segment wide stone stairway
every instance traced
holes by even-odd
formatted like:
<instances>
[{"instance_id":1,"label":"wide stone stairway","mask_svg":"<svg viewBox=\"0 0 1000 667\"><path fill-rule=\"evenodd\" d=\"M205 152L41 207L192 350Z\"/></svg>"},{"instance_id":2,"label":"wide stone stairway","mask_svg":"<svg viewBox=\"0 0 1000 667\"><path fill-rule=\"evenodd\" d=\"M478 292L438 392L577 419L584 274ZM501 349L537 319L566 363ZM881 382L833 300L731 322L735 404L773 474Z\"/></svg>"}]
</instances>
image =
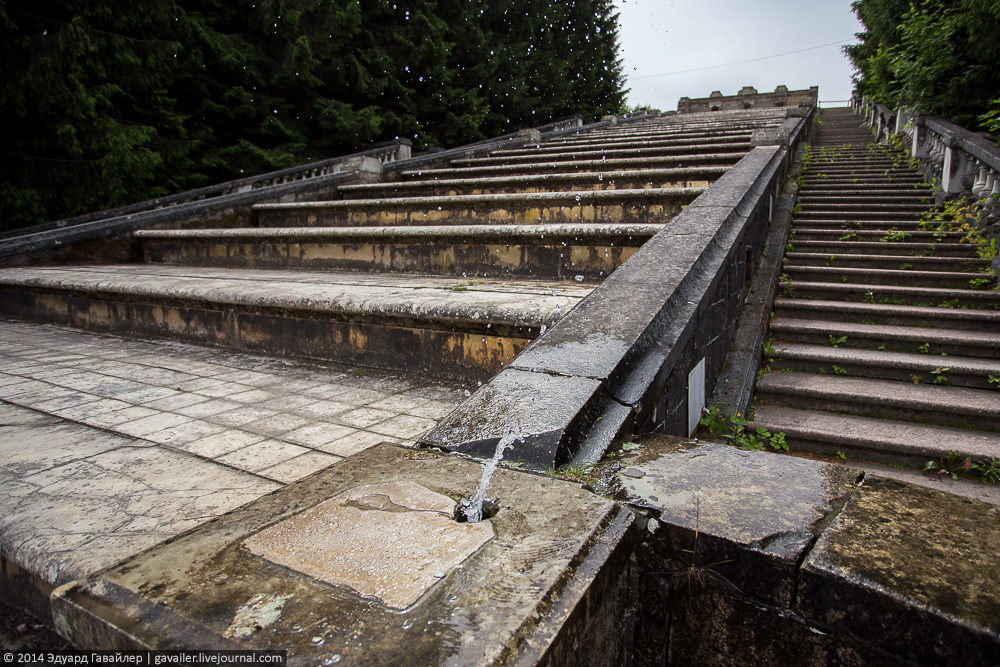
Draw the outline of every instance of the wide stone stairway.
<instances>
[{"instance_id":1,"label":"wide stone stairway","mask_svg":"<svg viewBox=\"0 0 1000 667\"><path fill-rule=\"evenodd\" d=\"M16 317L101 331L226 346L241 351L323 359L349 364L471 380L487 379L560 318L673 217L751 149L752 130L782 123L784 108L736 113L692 114L650 119L584 132L560 133L543 141L536 132L528 144L452 160L430 168L396 171L375 182L340 186L331 200L254 205L252 227L141 230L134 233L134 264L0 268L3 311Z\"/></svg>"},{"instance_id":2,"label":"wide stone stairway","mask_svg":"<svg viewBox=\"0 0 1000 667\"><path fill-rule=\"evenodd\" d=\"M889 146L874 144L860 117L847 109L823 109L798 201L770 331L773 349L769 369L757 382L756 425L785 433L789 445L874 460L899 459L915 462L943 458L952 450L974 459L1000 456L1000 296L988 261L980 258L964 232L941 230L931 188L903 153Z\"/></svg>"}]
</instances>

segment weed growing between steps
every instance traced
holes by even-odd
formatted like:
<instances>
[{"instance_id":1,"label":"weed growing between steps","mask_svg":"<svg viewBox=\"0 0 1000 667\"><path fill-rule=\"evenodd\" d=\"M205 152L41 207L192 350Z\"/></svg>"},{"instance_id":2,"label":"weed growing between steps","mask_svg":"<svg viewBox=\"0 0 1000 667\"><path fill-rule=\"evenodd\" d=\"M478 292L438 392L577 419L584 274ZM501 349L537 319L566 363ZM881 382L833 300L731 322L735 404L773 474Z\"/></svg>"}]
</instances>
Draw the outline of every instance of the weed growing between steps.
<instances>
[{"instance_id":1,"label":"weed growing between steps","mask_svg":"<svg viewBox=\"0 0 1000 667\"><path fill-rule=\"evenodd\" d=\"M1000 458L994 457L985 457L974 461L970 456L963 459L960 451L949 451L946 456L938 460L929 461L921 470L934 473L934 479L940 481L943 477L948 476L957 481L960 475L977 478L984 484L1000 484Z\"/></svg>"},{"instance_id":2,"label":"weed growing between steps","mask_svg":"<svg viewBox=\"0 0 1000 667\"><path fill-rule=\"evenodd\" d=\"M976 256L985 262L979 270L985 276L971 279L969 283L969 289L998 289L996 275L990 265L998 253L998 238L988 238L978 221L984 204L977 202L960 199L944 201L938 208L925 214L919 226L921 230L935 232L939 241L946 232L959 232L965 234L959 242L975 245Z\"/></svg>"},{"instance_id":3,"label":"weed growing between steps","mask_svg":"<svg viewBox=\"0 0 1000 667\"><path fill-rule=\"evenodd\" d=\"M699 423L713 435L720 437L743 450L749 450L762 451L770 448L777 451L788 451L784 432L772 433L765 427L759 427L753 430L748 429L749 420L739 413L729 415L725 413L717 406L709 407Z\"/></svg>"}]
</instances>

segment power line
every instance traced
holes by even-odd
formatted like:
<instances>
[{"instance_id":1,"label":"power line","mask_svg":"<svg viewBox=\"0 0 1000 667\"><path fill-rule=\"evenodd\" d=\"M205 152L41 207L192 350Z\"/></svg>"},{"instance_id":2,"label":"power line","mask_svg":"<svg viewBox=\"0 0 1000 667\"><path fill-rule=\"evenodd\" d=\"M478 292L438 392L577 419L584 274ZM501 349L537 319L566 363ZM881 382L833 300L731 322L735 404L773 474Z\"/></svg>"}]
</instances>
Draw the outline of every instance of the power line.
<instances>
[{"instance_id":1,"label":"power line","mask_svg":"<svg viewBox=\"0 0 1000 667\"><path fill-rule=\"evenodd\" d=\"M804 52L836 45L841 46L851 43L853 40L844 40L787 52L734 62L710 66L687 70L648 75L638 76L630 76L629 78L634 80L676 75L697 72L770 59Z\"/></svg>"}]
</instances>

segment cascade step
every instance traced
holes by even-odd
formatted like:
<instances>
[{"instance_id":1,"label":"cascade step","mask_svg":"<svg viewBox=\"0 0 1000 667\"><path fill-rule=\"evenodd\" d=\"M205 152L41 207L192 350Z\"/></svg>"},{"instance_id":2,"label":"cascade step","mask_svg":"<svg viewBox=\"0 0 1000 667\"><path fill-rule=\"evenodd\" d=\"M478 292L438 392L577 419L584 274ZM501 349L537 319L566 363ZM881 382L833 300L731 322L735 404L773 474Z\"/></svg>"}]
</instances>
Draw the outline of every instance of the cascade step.
<instances>
[{"instance_id":1,"label":"cascade step","mask_svg":"<svg viewBox=\"0 0 1000 667\"><path fill-rule=\"evenodd\" d=\"M540 155L534 153L526 155L454 159L449 163L453 166L480 166L532 164L544 161L561 162L571 162L600 160L604 161L617 159L654 158L672 157L678 160L685 159L690 156L710 154L715 155L745 155L752 147L749 143L731 144L723 143L703 144L705 145L655 148L588 150Z\"/></svg>"},{"instance_id":2,"label":"cascade step","mask_svg":"<svg viewBox=\"0 0 1000 667\"><path fill-rule=\"evenodd\" d=\"M824 452L830 454L845 452L852 458L883 460L902 460L919 465L931 460L943 459L950 451L959 451L962 459L970 457L976 460L987 457L1000 457L1000 435L943 426L928 425L902 421L893 421L768 405L756 407L752 428L764 427L773 432L784 432L790 448Z\"/></svg>"},{"instance_id":3,"label":"cascade step","mask_svg":"<svg viewBox=\"0 0 1000 667\"><path fill-rule=\"evenodd\" d=\"M525 193L567 191L658 188L662 189L691 188L706 188L724 172L726 168L711 168L703 170L660 169L596 172L578 172L559 174L538 174L484 178L442 178L345 185L338 187L338 193L345 199L404 197L409 196L447 196L504 193Z\"/></svg>"},{"instance_id":4,"label":"cascade step","mask_svg":"<svg viewBox=\"0 0 1000 667\"><path fill-rule=\"evenodd\" d=\"M783 284L784 290L799 298L838 299L849 301L866 301L870 303L907 304L922 306L989 308L996 309L1000 308L1000 292L986 290L952 289L928 287L854 283L789 281Z\"/></svg>"},{"instance_id":5,"label":"cascade step","mask_svg":"<svg viewBox=\"0 0 1000 667\"><path fill-rule=\"evenodd\" d=\"M947 365L947 356L960 356L993 359L1000 358L1000 333L993 331L968 331L960 329L931 328L823 320L812 320L777 317L771 322L771 330L775 340L784 343L802 343L854 348L876 349L927 354L940 360L942 365Z\"/></svg>"},{"instance_id":6,"label":"cascade step","mask_svg":"<svg viewBox=\"0 0 1000 667\"><path fill-rule=\"evenodd\" d=\"M0 269L1 309L6 314L29 320L62 324L110 333L156 337L223 346L246 351L272 353L457 377L485 379L505 365L546 327L551 326L591 290L593 286L533 280L517 282L460 280L422 276L365 276L327 272L226 269L137 265Z\"/></svg>"},{"instance_id":7,"label":"cascade step","mask_svg":"<svg viewBox=\"0 0 1000 667\"><path fill-rule=\"evenodd\" d=\"M377 271L477 277L513 277L597 281L608 275L658 231L663 225L538 225L506 225L315 228L263 228L188 230L151 230L134 232L146 262L220 267L329 269L341 271Z\"/></svg>"},{"instance_id":8,"label":"cascade step","mask_svg":"<svg viewBox=\"0 0 1000 667\"><path fill-rule=\"evenodd\" d=\"M981 267L988 268L989 263L978 258L936 257L878 254L849 254L845 252L824 254L812 252L788 252L785 256L789 261L789 266L810 267L851 268L868 269L913 270L919 273L936 271L949 272L976 271ZM888 251L884 244L872 244L880 246L879 250L884 253Z\"/></svg>"},{"instance_id":9,"label":"cascade step","mask_svg":"<svg viewBox=\"0 0 1000 667\"><path fill-rule=\"evenodd\" d=\"M853 268L846 266L807 266L790 263L783 267L783 271L795 282L825 282L862 283L866 285L899 285L919 287L932 287L962 289L969 288L972 280L991 280L993 285L997 282L995 275L972 272L966 273L943 270L930 271L917 269L907 270L880 268Z\"/></svg>"},{"instance_id":10,"label":"cascade step","mask_svg":"<svg viewBox=\"0 0 1000 667\"><path fill-rule=\"evenodd\" d=\"M643 133L636 133L623 136L607 135L601 141L604 145L611 146L641 140L657 141L675 139L690 139L705 140L713 137L720 138L741 138L744 142L749 140L753 133L743 130L717 130L709 132L700 130L694 131L650 131ZM593 144L596 138L587 134L569 138L546 139L540 146L560 146L571 147Z\"/></svg>"},{"instance_id":11,"label":"cascade step","mask_svg":"<svg viewBox=\"0 0 1000 667\"><path fill-rule=\"evenodd\" d=\"M543 143L526 148L497 149L489 152L490 157L514 157L559 155L585 153L597 153L604 154L610 152L625 154L635 152L655 151L662 148L700 148L704 146L722 146L730 144L738 144L745 149L749 144L749 137L745 135L731 136L711 136L684 138L637 138L629 140L608 141L594 140L579 143L551 145Z\"/></svg>"},{"instance_id":12,"label":"cascade step","mask_svg":"<svg viewBox=\"0 0 1000 667\"><path fill-rule=\"evenodd\" d=\"M792 245L794 252L811 253L826 255L844 253L858 255L882 255L886 253L886 242L872 241L809 240L797 235ZM924 243L907 240L904 246L891 248L897 253L905 253L906 258L946 258L944 257L978 259L975 246L967 243Z\"/></svg>"},{"instance_id":13,"label":"cascade step","mask_svg":"<svg viewBox=\"0 0 1000 667\"><path fill-rule=\"evenodd\" d=\"M677 214L704 190L697 188L661 188L603 191L583 191L419 197L260 204L252 206L261 227L460 225L489 224L544 224L610 223L641 224L665 221Z\"/></svg>"},{"instance_id":14,"label":"cascade step","mask_svg":"<svg viewBox=\"0 0 1000 667\"><path fill-rule=\"evenodd\" d=\"M765 405L804 409L820 409L828 412L840 411L861 416L910 420L920 422L996 431L1000 429L1000 403L997 399L997 391L935 385L916 385L904 382L801 373L771 373L766 373L757 383L757 393Z\"/></svg>"},{"instance_id":15,"label":"cascade step","mask_svg":"<svg viewBox=\"0 0 1000 667\"><path fill-rule=\"evenodd\" d=\"M794 319L891 325L910 327L929 327L943 329L960 329L968 331L997 333L1000 329L1000 310L973 308L908 306L879 303L869 303L833 300L780 298L775 300L774 311L777 316L790 321Z\"/></svg>"},{"instance_id":16,"label":"cascade step","mask_svg":"<svg viewBox=\"0 0 1000 667\"><path fill-rule=\"evenodd\" d=\"M517 164L506 164L500 163L483 166L453 167L402 171L401 178L451 178L481 176L564 173L568 170L596 172L615 170L628 170L648 168L664 168L719 167L728 169L742 158L746 153L727 153L725 154L692 154L669 157L634 158L619 158L604 160L581 160L551 161Z\"/></svg>"},{"instance_id":17,"label":"cascade step","mask_svg":"<svg viewBox=\"0 0 1000 667\"><path fill-rule=\"evenodd\" d=\"M1000 384L988 382L990 377L1000 378L1000 359L986 359L952 356L945 358L925 354L838 347L797 343L781 343L775 346L778 351L776 359L769 364L773 372L785 369L804 372L817 372L842 376L878 378L930 384L943 384L984 389L1000 389Z\"/></svg>"}]
</instances>

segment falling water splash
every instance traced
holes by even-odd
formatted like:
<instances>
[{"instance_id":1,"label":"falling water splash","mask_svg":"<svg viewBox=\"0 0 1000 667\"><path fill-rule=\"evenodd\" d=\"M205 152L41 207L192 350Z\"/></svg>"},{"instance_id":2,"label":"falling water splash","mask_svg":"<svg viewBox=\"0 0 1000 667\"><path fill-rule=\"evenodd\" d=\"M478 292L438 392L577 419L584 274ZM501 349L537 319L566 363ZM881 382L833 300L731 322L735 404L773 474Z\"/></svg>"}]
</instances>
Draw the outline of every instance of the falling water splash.
<instances>
[{"instance_id":1,"label":"falling water splash","mask_svg":"<svg viewBox=\"0 0 1000 667\"><path fill-rule=\"evenodd\" d=\"M523 437L511 432L500 439L493 457L484 467L481 479L476 491L472 497L468 507L463 510L468 523L473 523L482 521L483 505L492 476L503 455L504 451L516 441L523 440Z\"/></svg>"}]
</instances>

